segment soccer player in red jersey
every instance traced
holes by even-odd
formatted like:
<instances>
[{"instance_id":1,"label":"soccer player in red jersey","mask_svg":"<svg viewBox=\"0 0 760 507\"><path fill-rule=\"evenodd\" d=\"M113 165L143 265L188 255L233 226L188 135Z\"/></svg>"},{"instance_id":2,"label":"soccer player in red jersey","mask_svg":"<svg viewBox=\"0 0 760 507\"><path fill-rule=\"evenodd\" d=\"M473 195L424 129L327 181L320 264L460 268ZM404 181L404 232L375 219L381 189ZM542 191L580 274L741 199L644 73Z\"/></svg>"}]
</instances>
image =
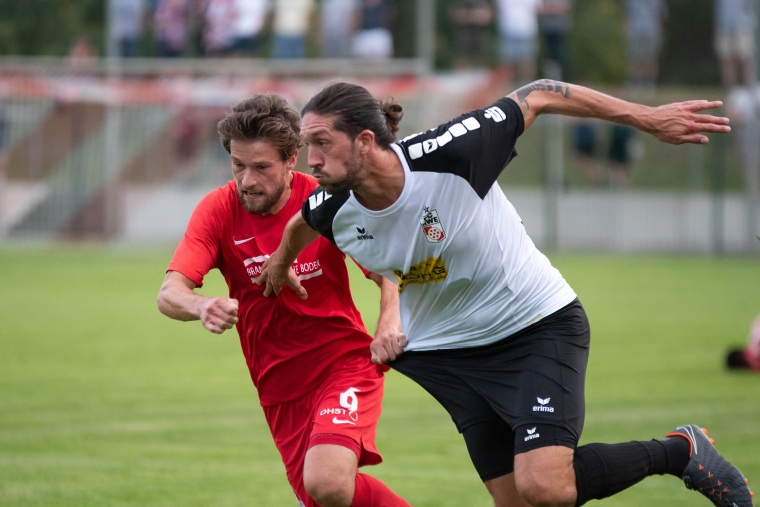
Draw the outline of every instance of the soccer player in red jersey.
<instances>
[{"instance_id":1,"label":"soccer player in red jersey","mask_svg":"<svg viewBox=\"0 0 760 507\"><path fill-rule=\"evenodd\" d=\"M231 156L233 180L207 194L198 204L171 261L157 298L160 312L179 321L200 320L207 330L217 334L236 326L242 349L276 446L282 457L290 483L301 506L406 506L410 505L377 479L358 472L358 467L380 463L382 459L374 443L377 423L381 410L385 367L370 362L370 337L351 298L344 254L325 238L318 239L301 252L293 266L295 274L312 296L307 303L293 293L277 298L263 297L264 287L254 283L264 262L280 243L285 225L317 186L313 177L294 171L300 141L300 118L282 97L272 93L257 95L236 105L218 125L220 140ZM379 276L365 271L381 288L381 314L374 340L391 359L401 352L406 339L401 332L397 290ZM204 277L213 267L220 270L229 288L229 297L207 297L194 291L202 285Z\"/></svg>"}]
</instances>

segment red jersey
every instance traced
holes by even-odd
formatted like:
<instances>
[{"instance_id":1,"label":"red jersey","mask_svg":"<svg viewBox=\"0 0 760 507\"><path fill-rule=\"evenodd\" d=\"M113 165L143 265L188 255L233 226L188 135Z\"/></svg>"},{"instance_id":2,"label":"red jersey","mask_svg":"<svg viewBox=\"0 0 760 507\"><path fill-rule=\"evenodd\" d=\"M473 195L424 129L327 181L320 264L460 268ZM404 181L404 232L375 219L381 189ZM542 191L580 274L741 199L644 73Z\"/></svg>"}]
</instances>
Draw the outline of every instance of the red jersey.
<instances>
[{"instance_id":1,"label":"red jersey","mask_svg":"<svg viewBox=\"0 0 760 507\"><path fill-rule=\"evenodd\" d=\"M284 288L279 296L263 297L264 286L256 285L252 280L260 275L263 262L279 245L285 225L293 215L300 212L302 203L317 185L312 176L293 171L291 196L284 208L274 215L258 215L250 213L239 203L235 183L231 181L206 195L195 208L184 236L177 248L168 270L182 273L200 287L206 274L213 268L219 268L229 288L229 296L239 301L237 330L253 383L257 387L261 405L266 406L294 400L316 389L332 371L340 369L342 355L358 353L370 358L369 345L372 339L367 333L350 293L348 274L343 253L322 236L300 253L293 267L309 296L304 302L290 289Z\"/></svg>"}]
</instances>

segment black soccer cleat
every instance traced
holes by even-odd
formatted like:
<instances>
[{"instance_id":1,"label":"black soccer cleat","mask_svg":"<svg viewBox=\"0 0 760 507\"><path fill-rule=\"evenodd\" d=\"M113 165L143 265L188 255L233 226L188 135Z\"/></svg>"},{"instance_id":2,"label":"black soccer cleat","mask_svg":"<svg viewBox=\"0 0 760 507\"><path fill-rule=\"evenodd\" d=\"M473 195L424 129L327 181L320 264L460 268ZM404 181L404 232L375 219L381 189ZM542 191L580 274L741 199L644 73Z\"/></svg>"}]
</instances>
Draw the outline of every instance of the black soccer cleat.
<instances>
[{"instance_id":1,"label":"black soccer cleat","mask_svg":"<svg viewBox=\"0 0 760 507\"><path fill-rule=\"evenodd\" d=\"M679 436L688 439L690 446L690 459L683 473L682 478L687 488L700 492L704 495L717 507L752 507L752 500L753 494L749 489L747 480L740 471L720 454L715 447L713 440L707 436L707 430L695 425L685 425L677 428L665 436L668 437Z\"/></svg>"}]
</instances>

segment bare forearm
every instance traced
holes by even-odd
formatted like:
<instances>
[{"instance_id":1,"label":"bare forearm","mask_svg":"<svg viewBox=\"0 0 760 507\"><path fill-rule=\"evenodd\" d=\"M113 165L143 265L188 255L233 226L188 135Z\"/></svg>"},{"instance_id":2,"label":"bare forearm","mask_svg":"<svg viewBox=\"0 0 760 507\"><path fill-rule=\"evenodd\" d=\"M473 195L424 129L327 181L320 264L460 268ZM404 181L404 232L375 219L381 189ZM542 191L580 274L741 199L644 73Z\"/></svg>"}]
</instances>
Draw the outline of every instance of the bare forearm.
<instances>
[{"instance_id":1,"label":"bare forearm","mask_svg":"<svg viewBox=\"0 0 760 507\"><path fill-rule=\"evenodd\" d=\"M380 284L381 293L380 302L380 312L378 322L378 329L382 328L387 329L393 329L401 331L401 326L399 302L398 286L388 280L383 278Z\"/></svg>"},{"instance_id":2,"label":"bare forearm","mask_svg":"<svg viewBox=\"0 0 760 507\"><path fill-rule=\"evenodd\" d=\"M287 286L294 290L301 299L306 299L309 295L300 283L291 267L297 256L306 246L318 238L319 233L311 228L298 213L291 218L284 229L280 244L264 263L260 276L254 280L256 284L265 286L263 294L266 298L272 295L279 295L283 287Z\"/></svg>"},{"instance_id":3,"label":"bare forearm","mask_svg":"<svg viewBox=\"0 0 760 507\"><path fill-rule=\"evenodd\" d=\"M561 100L547 104L544 112L579 117L591 117L633 126L642 130L646 130L647 121L650 116L651 107L626 101L585 87L574 85L568 85L568 97L572 100Z\"/></svg>"},{"instance_id":4,"label":"bare forearm","mask_svg":"<svg viewBox=\"0 0 760 507\"><path fill-rule=\"evenodd\" d=\"M526 121L532 122L539 114L558 114L577 117L591 117L625 124L640 128L650 107L629 102L586 87L557 81L545 80L541 80L528 84L509 95L520 105L523 110Z\"/></svg>"},{"instance_id":5,"label":"bare forearm","mask_svg":"<svg viewBox=\"0 0 760 507\"><path fill-rule=\"evenodd\" d=\"M219 334L233 327L238 321L238 301L227 297L209 297L193 292L197 285L179 272L169 271L166 276L158 294L158 308L161 313L173 319L181 321L193 321L200 320L205 328L212 332Z\"/></svg>"},{"instance_id":6,"label":"bare forearm","mask_svg":"<svg viewBox=\"0 0 760 507\"><path fill-rule=\"evenodd\" d=\"M164 281L159 291L157 302L159 311L166 316L176 320L185 321L199 320L205 297L195 293L190 289L173 279L171 272Z\"/></svg>"},{"instance_id":7,"label":"bare forearm","mask_svg":"<svg viewBox=\"0 0 760 507\"><path fill-rule=\"evenodd\" d=\"M159 298L158 306L161 313L173 319L181 321L191 321L200 320L200 313L202 306L202 301L197 300L203 296L197 296L184 298Z\"/></svg>"},{"instance_id":8,"label":"bare forearm","mask_svg":"<svg viewBox=\"0 0 760 507\"><path fill-rule=\"evenodd\" d=\"M530 127L539 115L548 113L579 117L590 117L619 123L631 126L648 133L667 143L674 144L692 143L705 144L709 141L705 133L730 133L729 118L703 114L703 111L722 107L721 101L694 100L679 102L653 107L624 100L581 86L547 80L540 80L529 84L508 95L519 104L522 111L526 129Z\"/></svg>"},{"instance_id":9,"label":"bare forearm","mask_svg":"<svg viewBox=\"0 0 760 507\"><path fill-rule=\"evenodd\" d=\"M319 237L319 233L310 227L299 213L293 216L289 221L284 230L282 240L276 251L277 263L284 264L290 266L295 260L300 252L308 245Z\"/></svg>"},{"instance_id":10,"label":"bare forearm","mask_svg":"<svg viewBox=\"0 0 760 507\"><path fill-rule=\"evenodd\" d=\"M384 278L380 284L381 291L380 314L374 338L370 346L371 356L371 362L379 364L395 360L402 354L407 343L401 324L398 291L397 285Z\"/></svg>"}]
</instances>

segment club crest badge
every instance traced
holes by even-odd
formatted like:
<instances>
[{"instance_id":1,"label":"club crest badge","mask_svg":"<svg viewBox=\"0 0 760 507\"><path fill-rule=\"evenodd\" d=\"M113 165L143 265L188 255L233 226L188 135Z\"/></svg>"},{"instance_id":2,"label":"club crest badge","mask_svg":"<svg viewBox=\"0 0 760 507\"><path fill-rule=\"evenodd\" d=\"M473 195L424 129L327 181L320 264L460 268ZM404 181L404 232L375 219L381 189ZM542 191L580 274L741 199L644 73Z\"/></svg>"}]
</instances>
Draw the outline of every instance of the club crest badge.
<instances>
[{"instance_id":1,"label":"club crest badge","mask_svg":"<svg viewBox=\"0 0 760 507\"><path fill-rule=\"evenodd\" d=\"M445 239L446 235L440 220L436 209L431 210L426 208L423 216L420 221L420 225L427 241L433 243L439 243Z\"/></svg>"}]
</instances>

